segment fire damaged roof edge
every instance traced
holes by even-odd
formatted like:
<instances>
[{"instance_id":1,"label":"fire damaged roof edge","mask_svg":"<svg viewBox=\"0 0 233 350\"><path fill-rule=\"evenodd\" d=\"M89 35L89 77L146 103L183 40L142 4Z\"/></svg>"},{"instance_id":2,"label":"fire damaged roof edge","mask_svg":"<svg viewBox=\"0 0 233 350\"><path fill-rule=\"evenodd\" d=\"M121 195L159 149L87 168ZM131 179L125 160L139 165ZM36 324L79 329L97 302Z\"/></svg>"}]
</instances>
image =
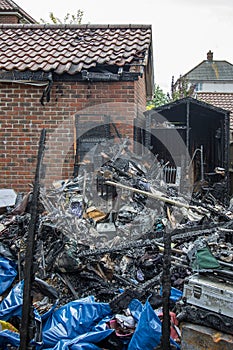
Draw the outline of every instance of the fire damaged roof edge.
<instances>
[{"instance_id":1,"label":"fire damaged roof edge","mask_svg":"<svg viewBox=\"0 0 233 350\"><path fill-rule=\"evenodd\" d=\"M87 79L106 81L114 80L134 80L144 75L146 83L146 94L149 99L153 93L154 81L154 77L152 45L152 25L148 24L34 24L0 24L1 39L1 48L0 67L3 73L15 71L22 72L21 75L24 76L26 71L37 71L52 72L60 77L63 74L67 74L71 77L78 73L82 75L80 80L84 79L84 72L89 71ZM96 73L92 72L97 69Z\"/></svg>"},{"instance_id":2,"label":"fire damaged roof edge","mask_svg":"<svg viewBox=\"0 0 233 350\"><path fill-rule=\"evenodd\" d=\"M192 97L186 97L169 103L156 108L151 109L151 111L155 111L158 112L171 109L172 108L179 105L184 104L188 102L191 103L213 110L213 111L225 114L230 114L230 111L222 108L221 107L217 107L213 105L203 101L197 99ZM148 114L149 110L145 113Z\"/></svg>"}]
</instances>

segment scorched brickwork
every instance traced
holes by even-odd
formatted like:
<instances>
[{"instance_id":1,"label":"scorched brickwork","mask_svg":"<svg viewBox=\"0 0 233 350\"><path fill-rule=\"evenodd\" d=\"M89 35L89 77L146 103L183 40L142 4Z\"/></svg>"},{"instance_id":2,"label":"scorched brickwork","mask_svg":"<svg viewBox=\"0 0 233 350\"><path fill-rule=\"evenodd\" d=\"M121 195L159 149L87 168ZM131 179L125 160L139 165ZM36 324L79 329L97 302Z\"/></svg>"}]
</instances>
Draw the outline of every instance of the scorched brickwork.
<instances>
[{"instance_id":1,"label":"scorched brickwork","mask_svg":"<svg viewBox=\"0 0 233 350\"><path fill-rule=\"evenodd\" d=\"M45 179L46 183L72 176L74 163L75 126L74 119L76 114L87 114L86 118L94 120L94 114L101 114L110 115L121 134L132 139L134 118L144 118L140 115L146 109L145 82L141 77L138 81L126 82L63 82L55 83L52 89L50 102L42 106L40 100L44 88L35 86L12 83L0 83L0 113L1 117L0 134L0 152L1 188L13 188L17 191L27 192L33 182L40 132L43 127L47 129L47 140L44 161L46 166Z\"/></svg>"}]
</instances>

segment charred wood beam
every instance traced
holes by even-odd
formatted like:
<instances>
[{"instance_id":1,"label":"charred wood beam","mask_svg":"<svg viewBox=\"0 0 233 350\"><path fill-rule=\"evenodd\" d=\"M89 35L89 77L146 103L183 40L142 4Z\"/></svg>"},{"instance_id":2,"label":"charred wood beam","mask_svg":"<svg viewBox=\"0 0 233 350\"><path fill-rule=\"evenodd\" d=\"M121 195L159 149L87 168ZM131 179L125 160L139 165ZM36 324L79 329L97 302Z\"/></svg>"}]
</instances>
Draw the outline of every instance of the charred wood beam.
<instances>
[{"instance_id":1,"label":"charred wood beam","mask_svg":"<svg viewBox=\"0 0 233 350\"><path fill-rule=\"evenodd\" d=\"M39 71L33 72L28 70L21 72L23 71L15 71L17 70L9 71L1 71L0 69L0 81L6 82L9 81L27 83L29 84L35 82L45 83L42 85L45 85L47 83L48 77L50 73L48 72Z\"/></svg>"},{"instance_id":2,"label":"charred wood beam","mask_svg":"<svg viewBox=\"0 0 233 350\"><path fill-rule=\"evenodd\" d=\"M86 70L84 70L81 72L82 78L83 80L94 81L118 81L120 80L120 76L119 74L115 74L110 72L103 72L105 73L97 72L90 72Z\"/></svg>"},{"instance_id":3,"label":"charred wood beam","mask_svg":"<svg viewBox=\"0 0 233 350\"><path fill-rule=\"evenodd\" d=\"M65 274L60 274L56 273L56 274L61 281L67 286L75 298L76 300L78 297L78 293L76 293L75 289L69 279Z\"/></svg>"},{"instance_id":4,"label":"charred wood beam","mask_svg":"<svg viewBox=\"0 0 233 350\"><path fill-rule=\"evenodd\" d=\"M129 243L120 245L112 248L108 248L96 249L85 250L75 256L77 258L83 258L91 256L96 256L108 253L114 253L119 252L117 253L128 251L129 249L147 247L152 247L153 245L157 246L157 242L154 238L154 240L148 240L130 241Z\"/></svg>"},{"instance_id":5,"label":"charred wood beam","mask_svg":"<svg viewBox=\"0 0 233 350\"><path fill-rule=\"evenodd\" d=\"M163 262L162 285L162 298L163 318L162 327L161 348L163 349L170 350L170 328L171 324L170 319L170 302L171 280L171 276L170 272L171 266L171 232L165 230L164 233L164 247Z\"/></svg>"},{"instance_id":6,"label":"charred wood beam","mask_svg":"<svg viewBox=\"0 0 233 350\"><path fill-rule=\"evenodd\" d=\"M138 73L126 72L122 72L122 74L115 74L111 72L90 72L86 70L82 70L81 75L83 80L94 81L109 81L134 80L138 80L138 77L142 74Z\"/></svg>"},{"instance_id":7,"label":"charred wood beam","mask_svg":"<svg viewBox=\"0 0 233 350\"><path fill-rule=\"evenodd\" d=\"M117 274L113 274L113 278L124 285L125 286L127 287L132 286L130 287L135 287L135 283L134 283L128 279L124 277Z\"/></svg>"},{"instance_id":8,"label":"charred wood beam","mask_svg":"<svg viewBox=\"0 0 233 350\"><path fill-rule=\"evenodd\" d=\"M154 288L154 287L159 285L161 280L161 273L142 284L140 284L137 288L137 286L130 288L130 287L125 289L125 290L122 294L118 295L111 300L109 304L111 308L113 313L118 313L122 312L122 310L127 308L132 299L136 298L140 300L142 297L150 291L150 289Z\"/></svg>"},{"instance_id":9,"label":"charred wood beam","mask_svg":"<svg viewBox=\"0 0 233 350\"><path fill-rule=\"evenodd\" d=\"M53 72L53 76L54 82L59 82L80 81L131 81L135 81L139 79L140 73L132 72L124 72L120 75L115 73L109 72L103 72L105 73L97 72L91 72L85 71L83 72L88 72L88 74L84 73L83 74L79 73L72 75L65 73L60 75Z\"/></svg>"},{"instance_id":10,"label":"charred wood beam","mask_svg":"<svg viewBox=\"0 0 233 350\"><path fill-rule=\"evenodd\" d=\"M199 212L202 214L209 213L209 210L205 209L204 207L198 206L193 206L164 196L162 192L157 191L153 192L155 193L149 192L135 188L111 181L104 182L108 185L114 186L135 192L146 196L153 199L162 201L162 202L173 205L178 207L182 207L187 209L191 209L195 211Z\"/></svg>"},{"instance_id":11,"label":"charred wood beam","mask_svg":"<svg viewBox=\"0 0 233 350\"><path fill-rule=\"evenodd\" d=\"M54 81L58 82L78 81L135 81L139 79L140 73L132 72L122 72L121 74L117 74L110 72L93 72L83 71L82 73L78 73L73 75L67 74L69 73L59 74L53 73ZM50 72L38 71L34 72L29 70L23 71L19 71L15 70L11 71L0 70L0 81L5 82L19 82L28 84L32 83L36 83L46 85Z\"/></svg>"},{"instance_id":12,"label":"charred wood beam","mask_svg":"<svg viewBox=\"0 0 233 350\"><path fill-rule=\"evenodd\" d=\"M172 242L179 240L186 241L191 240L196 236L213 234L214 231L217 230L222 227L226 226L226 223L217 223L219 224L209 225L209 227L196 227L192 229L178 229L173 231L171 236ZM161 240L160 238L156 239L160 242Z\"/></svg>"},{"instance_id":13,"label":"charred wood beam","mask_svg":"<svg viewBox=\"0 0 233 350\"><path fill-rule=\"evenodd\" d=\"M28 229L28 235L26 253L25 257L24 276L23 302L22 313L22 322L20 332L20 350L27 350L35 348L29 343L33 339L35 332L35 325L33 304L32 289L32 284L35 279L34 270L34 256L35 248L36 230L38 218L38 203L40 184L40 174L42 166L42 162L45 144L46 132L44 128L41 133L38 152L37 159L37 163L35 175L31 206L31 217Z\"/></svg>"}]
</instances>

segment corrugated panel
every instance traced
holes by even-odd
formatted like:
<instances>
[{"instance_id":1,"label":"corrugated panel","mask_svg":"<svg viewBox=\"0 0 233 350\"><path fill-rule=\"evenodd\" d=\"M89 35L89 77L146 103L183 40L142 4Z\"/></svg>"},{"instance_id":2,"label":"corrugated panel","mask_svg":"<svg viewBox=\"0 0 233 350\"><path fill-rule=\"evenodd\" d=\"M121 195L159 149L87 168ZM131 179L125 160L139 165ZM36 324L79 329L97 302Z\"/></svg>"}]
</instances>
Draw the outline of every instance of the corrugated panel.
<instances>
[{"instance_id":1,"label":"corrugated panel","mask_svg":"<svg viewBox=\"0 0 233 350\"><path fill-rule=\"evenodd\" d=\"M151 26L147 25L98 25L0 25L0 69L11 70L15 69L20 71L29 70L33 71L40 70L48 71L52 70L57 73L61 74L65 72L72 74L103 64L120 66L134 62L142 62L148 53L151 42Z\"/></svg>"}]
</instances>

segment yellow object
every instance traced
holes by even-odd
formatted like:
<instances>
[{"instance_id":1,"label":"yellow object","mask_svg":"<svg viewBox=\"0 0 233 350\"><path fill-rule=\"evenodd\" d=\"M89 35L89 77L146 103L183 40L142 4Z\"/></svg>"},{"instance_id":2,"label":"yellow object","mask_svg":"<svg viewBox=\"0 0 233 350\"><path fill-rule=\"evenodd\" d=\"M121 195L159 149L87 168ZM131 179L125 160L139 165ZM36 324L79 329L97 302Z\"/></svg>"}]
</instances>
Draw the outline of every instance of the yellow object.
<instances>
[{"instance_id":1,"label":"yellow object","mask_svg":"<svg viewBox=\"0 0 233 350\"><path fill-rule=\"evenodd\" d=\"M12 331L12 332L16 332L19 333L19 331L11 324L7 322L0 320L0 331L7 330L5 329Z\"/></svg>"}]
</instances>

